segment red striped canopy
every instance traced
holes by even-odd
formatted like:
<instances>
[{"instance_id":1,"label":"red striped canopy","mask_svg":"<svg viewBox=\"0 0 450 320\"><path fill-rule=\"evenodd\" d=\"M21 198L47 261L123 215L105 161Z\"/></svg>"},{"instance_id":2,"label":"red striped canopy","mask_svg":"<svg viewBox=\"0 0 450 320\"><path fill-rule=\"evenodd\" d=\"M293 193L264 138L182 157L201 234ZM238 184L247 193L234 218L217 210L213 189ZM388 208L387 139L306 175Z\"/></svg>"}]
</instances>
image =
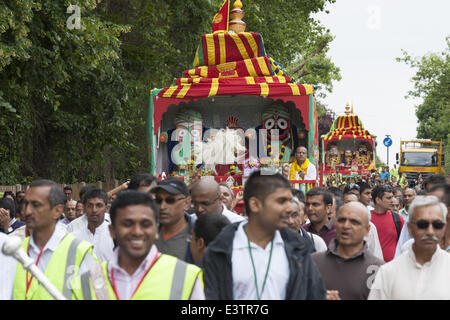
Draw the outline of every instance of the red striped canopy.
<instances>
[{"instance_id":1,"label":"red striped canopy","mask_svg":"<svg viewBox=\"0 0 450 320\"><path fill-rule=\"evenodd\" d=\"M340 116L334 121L332 126L330 130L327 134L322 136L322 138L324 141L324 148L331 141L338 141L344 139L353 139L366 141L370 143L373 149L374 146L373 137L364 127L362 123L358 116L350 114Z\"/></svg>"}]
</instances>

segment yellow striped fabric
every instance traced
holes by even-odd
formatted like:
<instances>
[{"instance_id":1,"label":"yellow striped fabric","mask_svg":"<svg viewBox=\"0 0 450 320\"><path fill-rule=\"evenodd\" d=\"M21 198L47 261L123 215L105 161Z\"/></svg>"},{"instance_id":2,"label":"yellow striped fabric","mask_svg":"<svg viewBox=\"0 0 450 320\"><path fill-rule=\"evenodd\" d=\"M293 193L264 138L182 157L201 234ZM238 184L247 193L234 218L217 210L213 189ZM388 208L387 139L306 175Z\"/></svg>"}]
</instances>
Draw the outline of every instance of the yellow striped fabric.
<instances>
[{"instance_id":1,"label":"yellow striped fabric","mask_svg":"<svg viewBox=\"0 0 450 320\"><path fill-rule=\"evenodd\" d=\"M304 85L306 92L307 95L313 94L314 92L314 87L311 85Z\"/></svg>"},{"instance_id":2,"label":"yellow striped fabric","mask_svg":"<svg viewBox=\"0 0 450 320\"><path fill-rule=\"evenodd\" d=\"M253 77L245 77L247 84L255 84L255 81Z\"/></svg>"},{"instance_id":3,"label":"yellow striped fabric","mask_svg":"<svg viewBox=\"0 0 450 320\"><path fill-rule=\"evenodd\" d=\"M212 66L217 64L215 61L215 46L213 36L213 34L207 34L205 38L206 38L206 42L208 55L208 65Z\"/></svg>"},{"instance_id":4,"label":"yellow striped fabric","mask_svg":"<svg viewBox=\"0 0 450 320\"><path fill-rule=\"evenodd\" d=\"M195 68L197 65L198 67L200 63L199 60L199 51L200 47L198 47L195 54L193 66Z\"/></svg>"},{"instance_id":5,"label":"yellow striped fabric","mask_svg":"<svg viewBox=\"0 0 450 320\"><path fill-rule=\"evenodd\" d=\"M292 83L288 83L288 84L291 88L293 96L294 95L300 95L300 91L298 85Z\"/></svg>"},{"instance_id":6,"label":"yellow striped fabric","mask_svg":"<svg viewBox=\"0 0 450 320\"><path fill-rule=\"evenodd\" d=\"M208 67L206 66L201 66L200 69L200 73L201 77L206 78L208 74Z\"/></svg>"},{"instance_id":7,"label":"yellow striped fabric","mask_svg":"<svg viewBox=\"0 0 450 320\"><path fill-rule=\"evenodd\" d=\"M225 37L225 33L220 33L218 36L219 41L220 55L220 64L222 64L226 62L226 54Z\"/></svg>"},{"instance_id":8,"label":"yellow striped fabric","mask_svg":"<svg viewBox=\"0 0 450 320\"><path fill-rule=\"evenodd\" d=\"M169 87L163 95L163 97L164 97L168 98L172 96L173 93L177 90L178 86L173 86Z\"/></svg>"},{"instance_id":9,"label":"yellow striped fabric","mask_svg":"<svg viewBox=\"0 0 450 320\"><path fill-rule=\"evenodd\" d=\"M254 77L258 76L258 75L255 69L251 60L249 59L245 60L244 61L247 68L247 70L250 76Z\"/></svg>"},{"instance_id":10,"label":"yellow striped fabric","mask_svg":"<svg viewBox=\"0 0 450 320\"><path fill-rule=\"evenodd\" d=\"M187 85L183 85L181 90L180 91L177 96L177 98L184 98L184 97L190 88L191 86L191 84L185 84Z\"/></svg>"},{"instance_id":11,"label":"yellow striped fabric","mask_svg":"<svg viewBox=\"0 0 450 320\"><path fill-rule=\"evenodd\" d=\"M269 87L267 83L259 83L259 84L261 88L261 94L259 95L264 96L268 96L269 94Z\"/></svg>"},{"instance_id":12,"label":"yellow striped fabric","mask_svg":"<svg viewBox=\"0 0 450 320\"><path fill-rule=\"evenodd\" d=\"M249 44L253 52L253 57L258 57L258 46L255 40L251 34L249 33L243 33Z\"/></svg>"},{"instance_id":13,"label":"yellow striped fabric","mask_svg":"<svg viewBox=\"0 0 450 320\"><path fill-rule=\"evenodd\" d=\"M213 78L212 81L210 91L208 97L215 96L217 93L219 85L219 79L217 78Z\"/></svg>"},{"instance_id":14,"label":"yellow striped fabric","mask_svg":"<svg viewBox=\"0 0 450 320\"><path fill-rule=\"evenodd\" d=\"M264 57L259 57L256 59L261 70L263 75L270 75L271 73L268 68L265 60Z\"/></svg>"},{"instance_id":15,"label":"yellow striped fabric","mask_svg":"<svg viewBox=\"0 0 450 320\"><path fill-rule=\"evenodd\" d=\"M249 57L245 47L242 41L237 34L232 34L231 37L235 43L244 60L247 59L249 59Z\"/></svg>"}]
</instances>

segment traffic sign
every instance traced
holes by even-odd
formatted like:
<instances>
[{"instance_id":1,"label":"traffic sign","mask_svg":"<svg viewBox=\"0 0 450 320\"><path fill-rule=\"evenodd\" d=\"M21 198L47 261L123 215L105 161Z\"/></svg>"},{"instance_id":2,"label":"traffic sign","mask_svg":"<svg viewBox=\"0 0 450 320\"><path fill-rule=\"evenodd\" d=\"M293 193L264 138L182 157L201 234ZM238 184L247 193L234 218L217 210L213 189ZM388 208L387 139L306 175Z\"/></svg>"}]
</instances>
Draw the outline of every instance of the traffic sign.
<instances>
[{"instance_id":1,"label":"traffic sign","mask_svg":"<svg viewBox=\"0 0 450 320\"><path fill-rule=\"evenodd\" d=\"M386 147L390 147L392 144L392 139L388 137L387 137L383 140L383 143Z\"/></svg>"}]
</instances>

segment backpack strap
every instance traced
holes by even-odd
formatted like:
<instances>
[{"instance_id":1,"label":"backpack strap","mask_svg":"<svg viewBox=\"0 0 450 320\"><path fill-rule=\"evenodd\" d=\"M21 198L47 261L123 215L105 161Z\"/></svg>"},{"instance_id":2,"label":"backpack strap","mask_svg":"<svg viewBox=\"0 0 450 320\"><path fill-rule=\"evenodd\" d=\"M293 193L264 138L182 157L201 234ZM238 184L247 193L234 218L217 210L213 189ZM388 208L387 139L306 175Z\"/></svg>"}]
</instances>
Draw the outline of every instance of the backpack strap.
<instances>
[{"instance_id":1,"label":"backpack strap","mask_svg":"<svg viewBox=\"0 0 450 320\"><path fill-rule=\"evenodd\" d=\"M397 233L397 242L399 238L400 237L401 229L401 223L400 218L398 214L398 213L391 211L393 218L395 226Z\"/></svg>"}]
</instances>

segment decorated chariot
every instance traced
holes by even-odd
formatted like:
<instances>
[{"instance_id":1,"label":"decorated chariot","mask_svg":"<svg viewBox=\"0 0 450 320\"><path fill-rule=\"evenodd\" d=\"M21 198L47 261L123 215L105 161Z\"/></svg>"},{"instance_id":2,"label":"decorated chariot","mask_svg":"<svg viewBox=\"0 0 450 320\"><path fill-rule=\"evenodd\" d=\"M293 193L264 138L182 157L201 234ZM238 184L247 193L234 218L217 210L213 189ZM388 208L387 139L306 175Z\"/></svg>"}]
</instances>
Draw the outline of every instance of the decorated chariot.
<instances>
[{"instance_id":1,"label":"decorated chariot","mask_svg":"<svg viewBox=\"0 0 450 320\"><path fill-rule=\"evenodd\" d=\"M228 0L213 20L213 33L202 35L191 69L187 70L170 87L151 90L147 126L147 145L151 171L155 175L182 177L188 183L193 179L210 177L220 182L227 182L237 193L251 172L258 169L280 173L283 165L292 161L296 146L307 146L309 161L317 166L319 161L317 115L314 94L314 85L298 84L283 72L283 67L265 52L262 34L245 31L245 23L241 20L244 14L240 1L236 1L230 15L232 20L228 21Z\"/></svg>"},{"instance_id":2,"label":"decorated chariot","mask_svg":"<svg viewBox=\"0 0 450 320\"><path fill-rule=\"evenodd\" d=\"M376 137L364 128L362 123L358 116L353 114L353 105L351 108L347 103L345 114L335 119L329 132L325 135L321 135L322 143L322 163L320 171L321 178L320 179L323 184L328 185L341 183L343 178L361 177L366 178L370 175L370 171L375 168Z\"/></svg>"}]
</instances>

